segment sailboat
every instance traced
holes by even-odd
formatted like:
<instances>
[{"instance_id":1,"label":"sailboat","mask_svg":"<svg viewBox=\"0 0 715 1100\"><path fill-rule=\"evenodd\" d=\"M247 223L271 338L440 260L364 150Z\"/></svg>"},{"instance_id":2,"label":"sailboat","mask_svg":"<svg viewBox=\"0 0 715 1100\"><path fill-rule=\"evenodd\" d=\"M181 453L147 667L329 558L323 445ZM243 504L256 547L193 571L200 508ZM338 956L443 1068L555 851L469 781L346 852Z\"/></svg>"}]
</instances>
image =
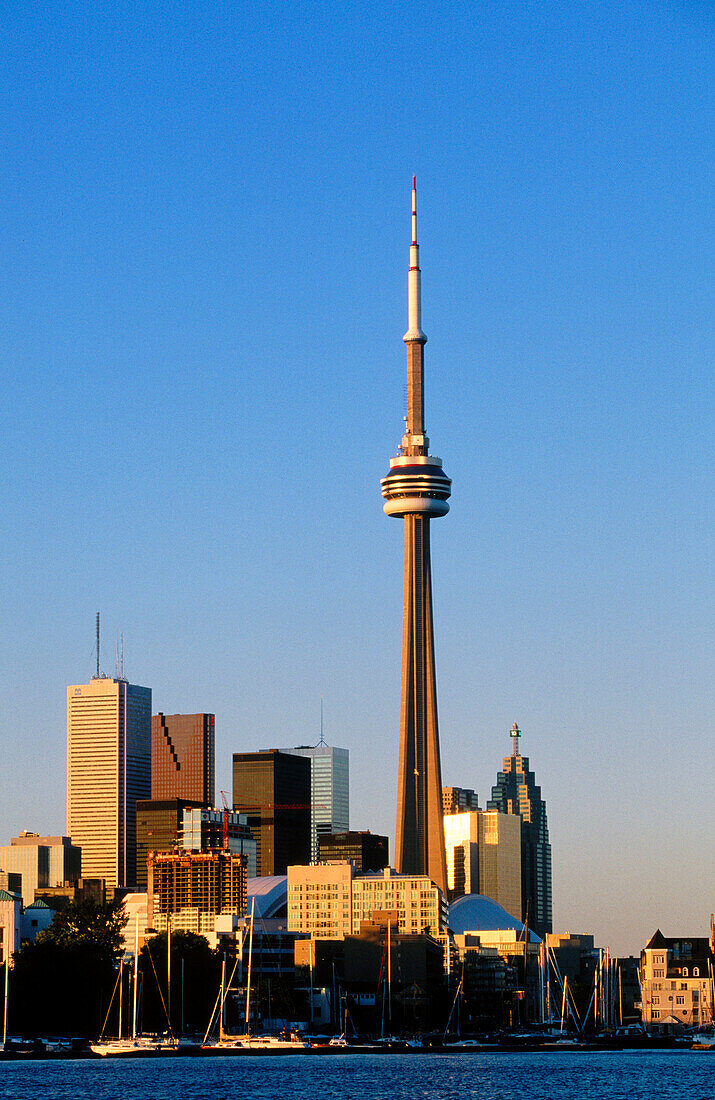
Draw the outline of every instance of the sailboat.
<instances>
[{"instance_id":1,"label":"sailboat","mask_svg":"<svg viewBox=\"0 0 715 1100\"><path fill-rule=\"evenodd\" d=\"M118 984L119 988L119 1033L117 1039L109 1040L101 1040L90 1044L90 1051L102 1057L136 1057L176 1051L176 1045L174 1041L166 1042L152 1037L137 1035L139 977L138 970L139 946L139 916L137 912L135 924L135 944L133 965L132 1012L132 1022L131 1035L126 1038L122 1036L122 979L123 959L120 965L120 971L107 1014L107 1019Z\"/></svg>"},{"instance_id":2,"label":"sailboat","mask_svg":"<svg viewBox=\"0 0 715 1100\"><path fill-rule=\"evenodd\" d=\"M252 960L255 907L255 896L251 904L251 916L249 930L249 944L245 1015L246 1029L243 1035L228 1034L225 1030L225 1007L227 991L225 979L226 973L226 963L223 959L221 989L201 1048L218 1051L249 1052L288 1052L297 1053L310 1048L310 1044L296 1037L285 1039L271 1035L252 1035L250 1028ZM211 1029L217 1009L219 1010L219 1039L214 1042L207 1042L208 1034ZM237 966L236 962L229 983Z\"/></svg>"}]
</instances>

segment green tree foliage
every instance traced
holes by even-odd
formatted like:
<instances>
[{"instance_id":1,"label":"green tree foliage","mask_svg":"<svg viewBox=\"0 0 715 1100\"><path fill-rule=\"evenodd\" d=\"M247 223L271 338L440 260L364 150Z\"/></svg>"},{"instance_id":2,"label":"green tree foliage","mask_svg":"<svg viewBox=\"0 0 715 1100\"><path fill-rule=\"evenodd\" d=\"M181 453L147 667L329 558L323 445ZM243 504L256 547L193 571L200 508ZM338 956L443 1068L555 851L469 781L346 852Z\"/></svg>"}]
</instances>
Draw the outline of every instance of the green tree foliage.
<instances>
[{"instance_id":1,"label":"green tree foliage","mask_svg":"<svg viewBox=\"0 0 715 1100\"><path fill-rule=\"evenodd\" d=\"M126 921L122 903L111 902L104 906L86 900L72 903L56 914L50 927L38 935L36 942L27 944L14 956L15 966L12 975L11 1028L29 1037L49 1034L94 1037L100 1032L116 979L116 965L121 949L121 933Z\"/></svg>"},{"instance_id":2,"label":"green tree foliage","mask_svg":"<svg viewBox=\"0 0 715 1100\"><path fill-rule=\"evenodd\" d=\"M37 943L52 942L60 947L75 948L80 945L92 949L100 956L106 956L113 959L118 958L122 949L122 933L128 919L124 911L123 902L115 900L102 905L89 898L72 902L64 909L56 913L49 928L38 935Z\"/></svg>"}]
</instances>

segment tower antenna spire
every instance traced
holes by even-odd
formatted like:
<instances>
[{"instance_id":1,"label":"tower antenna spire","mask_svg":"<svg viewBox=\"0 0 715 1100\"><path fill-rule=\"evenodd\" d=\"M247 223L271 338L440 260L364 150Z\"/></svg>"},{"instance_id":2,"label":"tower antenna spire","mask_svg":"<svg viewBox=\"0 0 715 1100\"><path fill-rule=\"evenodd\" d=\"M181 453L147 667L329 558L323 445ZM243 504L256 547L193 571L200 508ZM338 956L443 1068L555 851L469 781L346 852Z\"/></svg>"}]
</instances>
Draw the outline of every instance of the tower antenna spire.
<instances>
[{"instance_id":1,"label":"tower antenna spire","mask_svg":"<svg viewBox=\"0 0 715 1100\"><path fill-rule=\"evenodd\" d=\"M97 610L96 617L96 678L100 679L100 612Z\"/></svg>"},{"instance_id":2,"label":"tower antenna spire","mask_svg":"<svg viewBox=\"0 0 715 1100\"><path fill-rule=\"evenodd\" d=\"M408 285L408 330L403 338L406 343L417 341L423 344L428 340L421 327L421 275L419 257L419 246L417 242L416 180L414 175L412 181L412 236L410 250L410 261Z\"/></svg>"}]
</instances>

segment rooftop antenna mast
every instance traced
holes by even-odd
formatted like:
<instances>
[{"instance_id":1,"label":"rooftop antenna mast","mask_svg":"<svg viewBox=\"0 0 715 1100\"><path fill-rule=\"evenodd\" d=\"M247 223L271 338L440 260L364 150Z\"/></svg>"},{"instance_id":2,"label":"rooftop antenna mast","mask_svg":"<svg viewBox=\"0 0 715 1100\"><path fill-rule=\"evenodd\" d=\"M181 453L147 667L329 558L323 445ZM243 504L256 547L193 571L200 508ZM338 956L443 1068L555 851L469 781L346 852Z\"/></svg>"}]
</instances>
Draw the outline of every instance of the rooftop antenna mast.
<instances>
[{"instance_id":1,"label":"rooftop antenna mast","mask_svg":"<svg viewBox=\"0 0 715 1100\"><path fill-rule=\"evenodd\" d=\"M100 679L100 612L97 610L96 617L96 678Z\"/></svg>"},{"instance_id":2,"label":"rooftop antenna mast","mask_svg":"<svg viewBox=\"0 0 715 1100\"><path fill-rule=\"evenodd\" d=\"M124 681L124 672L123 649L123 630L120 634L120 678Z\"/></svg>"},{"instance_id":3,"label":"rooftop antenna mast","mask_svg":"<svg viewBox=\"0 0 715 1100\"><path fill-rule=\"evenodd\" d=\"M324 730L323 707L323 698L321 695L320 706L320 739L317 747L327 744L324 738Z\"/></svg>"}]
</instances>

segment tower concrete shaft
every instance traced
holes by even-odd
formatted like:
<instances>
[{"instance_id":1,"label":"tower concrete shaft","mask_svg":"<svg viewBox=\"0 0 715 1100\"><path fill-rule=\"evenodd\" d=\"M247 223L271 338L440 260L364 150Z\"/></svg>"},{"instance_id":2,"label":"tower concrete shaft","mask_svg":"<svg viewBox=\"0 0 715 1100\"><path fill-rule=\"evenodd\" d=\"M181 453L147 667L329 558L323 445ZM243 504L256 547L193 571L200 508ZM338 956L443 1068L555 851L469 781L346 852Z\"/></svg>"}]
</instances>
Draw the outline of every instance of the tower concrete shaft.
<instances>
[{"instance_id":1,"label":"tower concrete shaft","mask_svg":"<svg viewBox=\"0 0 715 1100\"><path fill-rule=\"evenodd\" d=\"M385 513L404 519L405 546L400 737L395 864L398 872L428 875L443 892L447 892L434 649L430 549L430 518L447 514L452 481L443 473L441 459L429 455L429 441L424 431L424 345L427 339L421 328L421 279L416 231L416 192L413 178L412 232L408 303L409 327L404 339L407 349L407 412L405 432L398 456L390 460L390 473L381 481Z\"/></svg>"}]
</instances>

